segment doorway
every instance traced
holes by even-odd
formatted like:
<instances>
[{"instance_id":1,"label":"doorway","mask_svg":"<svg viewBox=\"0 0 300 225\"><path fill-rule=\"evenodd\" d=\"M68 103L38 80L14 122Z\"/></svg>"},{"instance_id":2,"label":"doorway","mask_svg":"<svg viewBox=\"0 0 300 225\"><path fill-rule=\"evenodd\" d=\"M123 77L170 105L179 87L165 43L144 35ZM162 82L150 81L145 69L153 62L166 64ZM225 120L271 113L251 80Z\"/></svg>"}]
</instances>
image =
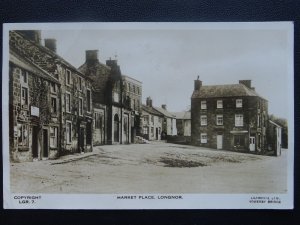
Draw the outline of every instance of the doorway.
<instances>
[{"instance_id":1,"label":"doorway","mask_svg":"<svg viewBox=\"0 0 300 225\"><path fill-rule=\"evenodd\" d=\"M249 149L251 152L255 151L255 137L251 136L249 139Z\"/></svg>"},{"instance_id":2,"label":"doorway","mask_svg":"<svg viewBox=\"0 0 300 225\"><path fill-rule=\"evenodd\" d=\"M119 142L119 118L118 114L115 114L114 119L114 142Z\"/></svg>"},{"instance_id":3,"label":"doorway","mask_svg":"<svg viewBox=\"0 0 300 225\"><path fill-rule=\"evenodd\" d=\"M217 135L217 149L222 149L223 147L223 135Z\"/></svg>"},{"instance_id":4,"label":"doorway","mask_svg":"<svg viewBox=\"0 0 300 225\"><path fill-rule=\"evenodd\" d=\"M39 130L37 126L33 126L32 135L32 157L34 158L38 158L38 132Z\"/></svg>"},{"instance_id":5,"label":"doorway","mask_svg":"<svg viewBox=\"0 0 300 225\"><path fill-rule=\"evenodd\" d=\"M158 140L158 137L159 133L158 128L156 128L156 140Z\"/></svg>"},{"instance_id":6,"label":"doorway","mask_svg":"<svg viewBox=\"0 0 300 225\"><path fill-rule=\"evenodd\" d=\"M47 129L43 129L43 152L42 154L43 158L48 158L48 131Z\"/></svg>"}]
</instances>

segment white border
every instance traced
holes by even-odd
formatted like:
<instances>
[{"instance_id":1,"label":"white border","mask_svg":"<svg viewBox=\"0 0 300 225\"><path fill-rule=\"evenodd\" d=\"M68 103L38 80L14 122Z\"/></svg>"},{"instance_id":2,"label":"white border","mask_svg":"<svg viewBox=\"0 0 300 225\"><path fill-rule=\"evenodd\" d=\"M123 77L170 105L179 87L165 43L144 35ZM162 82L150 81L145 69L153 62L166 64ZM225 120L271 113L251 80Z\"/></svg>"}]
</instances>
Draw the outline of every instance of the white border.
<instances>
[{"instance_id":1,"label":"white border","mask_svg":"<svg viewBox=\"0 0 300 225\"><path fill-rule=\"evenodd\" d=\"M294 152L294 27L293 22L243 22L229 23L225 22L211 23L196 23L192 22L188 23L154 23L149 23L25 23L3 24L3 46L2 91L2 114L3 172L3 192L4 208L7 209L80 209L292 209L293 207ZM11 194L10 189L9 140L9 132L6 131L9 126L9 107L8 103L9 97L8 83L9 65L9 31L14 29L24 30L29 29L54 30L96 30L101 29L114 30L131 29L135 30L140 29L148 30L155 29L177 29L184 30L203 29L212 30L216 29L261 30L269 30L280 29L287 30L288 38L288 50L290 54L288 69L288 78L289 89L288 97L289 105L289 125L288 129L289 137L288 169L287 194L183 194L178 194L183 199L171 200L160 200L158 196L168 196L168 194L130 194L137 199L121 200L117 199L120 194L57 194ZM281 204L250 203L251 197L257 197L268 198L279 197ZM20 199L34 196L34 204L19 204ZM156 199L139 199L139 195L143 198L150 195ZM174 197L177 194L169 194Z\"/></svg>"}]
</instances>

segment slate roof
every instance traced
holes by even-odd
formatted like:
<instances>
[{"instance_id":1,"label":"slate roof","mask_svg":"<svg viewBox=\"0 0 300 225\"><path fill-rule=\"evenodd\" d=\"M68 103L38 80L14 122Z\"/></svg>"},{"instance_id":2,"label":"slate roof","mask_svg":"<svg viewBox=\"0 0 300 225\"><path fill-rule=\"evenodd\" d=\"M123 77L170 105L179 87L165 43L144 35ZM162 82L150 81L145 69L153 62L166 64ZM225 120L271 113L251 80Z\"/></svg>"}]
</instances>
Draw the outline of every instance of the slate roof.
<instances>
[{"instance_id":1,"label":"slate roof","mask_svg":"<svg viewBox=\"0 0 300 225\"><path fill-rule=\"evenodd\" d=\"M176 119L190 120L191 118L191 112L189 111L184 111L182 112L178 112L172 113L175 115Z\"/></svg>"},{"instance_id":2,"label":"slate roof","mask_svg":"<svg viewBox=\"0 0 300 225\"><path fill-rule=\"evenodd\" d=\"M60 84L59 81L52 77L53 76L46 71L41 68L37 65L32 62L29 61L20 56L16 53L11 50L10 49L9 60L9 61L16 65L21 67L26 70L34 74L43 78L51 81L55 83Z\"/></svg>"},{"instance_id":3,"label":"slate roof","mask_svg":"<svg viewBox=\"0 0 300 225\"><path fill-rule=\"evenodd\" d=\"M143 104L142 106L142 110L143 110L151 114L163 117L164 115L158 111L153 107L150 107Z\"/></svg>"},{"instance_id":4,"label":"slate roof","mask_svg":"<svg viewBox=\"0 0 300 225\"><path fill-rule=\"evenodd\" d=\"M256 91L247 87L243 84L230 84L228 85L212 85L202 86L201 85L200 90L194 90L193 95L192 93L192 98L205 98L224 97L231 97L250 96L257 96L262 98Z\"/></svg>"},{"instance_id":5,"label":"slate roof","mask_svg":"<svg viewBox=\"0 0 300 225\"><path fill-rule=\"evenodd\" d=\"M162 108L158 107L154 107L155 109L156 110L163 114L164 116L173 118L176 116L174 115L168 111Z\"/></svg>"}]
</instances>

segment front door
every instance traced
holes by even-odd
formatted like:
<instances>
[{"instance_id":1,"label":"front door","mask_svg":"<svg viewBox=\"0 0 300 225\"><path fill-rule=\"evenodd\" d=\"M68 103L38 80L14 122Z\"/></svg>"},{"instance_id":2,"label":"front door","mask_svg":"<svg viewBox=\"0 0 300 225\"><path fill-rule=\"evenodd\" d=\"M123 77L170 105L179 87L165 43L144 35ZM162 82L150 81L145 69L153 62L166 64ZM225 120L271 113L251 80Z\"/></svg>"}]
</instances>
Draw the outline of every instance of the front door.
<instances>
[{"instance_id":1,"label":"front door","mask_svg":"<svg viewBox=\"0 0 300 225\"><path fill-rule=\"evenodd\" d=\"M34 158L38 158L38 128L37 126L33 126L32 137L32 157Z\"/></svg>"},{"instance_id":2,"label":"front door","mask_svg":"<svg viewBox=\"0 0 300 225\"><path fill-rule=\"evenodd\" d=\"M84 135L85 131L84 133L84 128L80 127L79 140L79 144L78 148L79 146L79 150L80 154L82 152L84 152Z\"/></svg>"},{"instance_id":3,"label":"front door","mask_svg":"<svg viewBox=\"0 0 300 225\"><path fill-rule=\"evenodd\" d=\"M42 154L43 158L48 158L48 131L47 129L43 129L43 152Z\"/></svg>"},{"instance_id":4,"label":"front door","mask_svg":"<svg viewBox=\"0 0 300 225\"><path fill-rule=\"evenodd\" d=\"M156 128L156 140L158 140L158 134L159 136L158 128Z\"/></svg>"},{"instance_id":5,"label":"front door","mask_svg":"<svg viewBox=\"0 0 300 225\"><path fill-rule=\"evenodd\" d=\"M249 149L251 152L255 151L255 137L250 137L249 140Z\"/></svg>"},{"instance_id":6,"label":"front door","mask_svg":"<svg viewBox=\"0 0 300 225\"><path fill-rule=\"evenodd\" d=\"M223 147L223 135L217 135L217 149L222 149Z\"/></svg>"}]
</instances>

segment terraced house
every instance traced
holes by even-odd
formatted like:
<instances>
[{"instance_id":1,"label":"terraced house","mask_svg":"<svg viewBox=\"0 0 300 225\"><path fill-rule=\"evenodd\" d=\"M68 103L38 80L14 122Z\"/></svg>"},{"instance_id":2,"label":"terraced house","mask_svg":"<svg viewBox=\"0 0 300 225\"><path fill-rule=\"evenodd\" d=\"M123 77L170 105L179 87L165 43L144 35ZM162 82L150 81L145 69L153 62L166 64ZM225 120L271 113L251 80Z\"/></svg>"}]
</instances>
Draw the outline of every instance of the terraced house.
<instances>
[{"instance_id":1,"label":"terraced house","mask_svg":"<svg viewBox=\"0 0 300 225\"><path fill-rule=\"evenodd\" d=\"M30 161L36 159L40 159L55 158L68 153L92 151L92 130L93 118L92 91L91 80L62 58L56 54L56 43L54 39L49 39L45 40L45 47L41 43L41 32L34 30L23 30L21 31L10 31L9 37L10 57L9 71L10 111L10 145L11 159L14 161Z\"/></svg>"},{"instance_id":2,"label":"terraced house","mask_svg":"<svg viewBox=\"0 0 300 225\"><path fill-rule=\"evenodd\" d=\"M192 144L202 146L219 149L249 152L255 152L264 153L267 148L266 130L268 125L268 104L267 100L260 96L251 85L251 80L240 80L238 84L222 85L214 85L206 86L202 85L202 81L198 79L194 84L194 90L191 99L191 138Z\"/></svg>"}]
</instances>

